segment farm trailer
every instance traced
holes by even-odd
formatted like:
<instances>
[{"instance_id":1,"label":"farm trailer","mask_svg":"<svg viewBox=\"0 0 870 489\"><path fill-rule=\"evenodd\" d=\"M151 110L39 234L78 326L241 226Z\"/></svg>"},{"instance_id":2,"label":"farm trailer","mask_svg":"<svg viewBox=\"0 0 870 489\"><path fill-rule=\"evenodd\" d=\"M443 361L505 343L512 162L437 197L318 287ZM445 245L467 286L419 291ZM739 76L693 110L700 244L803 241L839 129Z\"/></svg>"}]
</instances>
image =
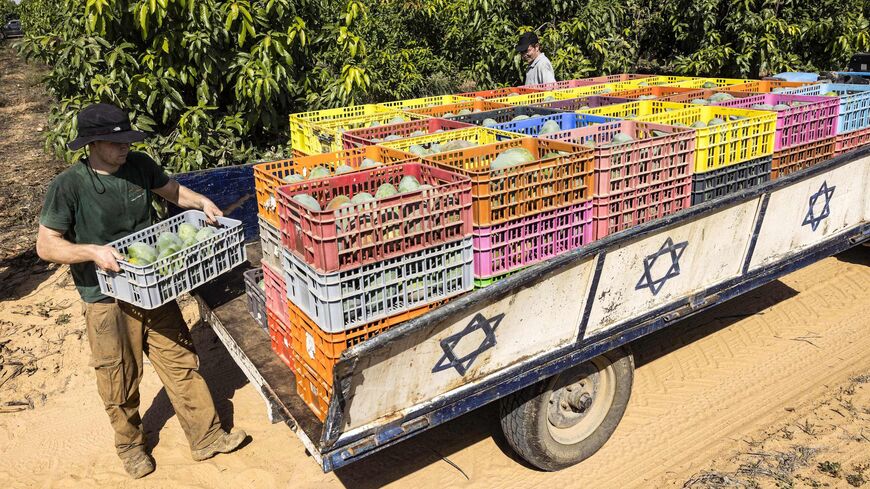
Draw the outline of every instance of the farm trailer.
<instances>
[{"instance_id":1,"label":"farm trailer","mask_svg":"<svg viewBox=\"0 0 870 489\"><path fill-rule=\"evenodd\" d=\"M527 461L543 470L557 470L579 462L597 451L614 431L629 401L634 367L629 345L635 340L819 260L867 241L870 236L870 148L864 148L777 180L609 236L577 250L523 270L488 287L474 291L344 351L334 370L334 388L325 422L321 423L296 393L294 374L271 350L269 338L247 313L240 269L196 291L203 319L210 324L236 363L265 400L271 421L287 423L325 472L338 469L491 402L500 401L501 426L510 445Z\"/></svg>"}]
</instances>

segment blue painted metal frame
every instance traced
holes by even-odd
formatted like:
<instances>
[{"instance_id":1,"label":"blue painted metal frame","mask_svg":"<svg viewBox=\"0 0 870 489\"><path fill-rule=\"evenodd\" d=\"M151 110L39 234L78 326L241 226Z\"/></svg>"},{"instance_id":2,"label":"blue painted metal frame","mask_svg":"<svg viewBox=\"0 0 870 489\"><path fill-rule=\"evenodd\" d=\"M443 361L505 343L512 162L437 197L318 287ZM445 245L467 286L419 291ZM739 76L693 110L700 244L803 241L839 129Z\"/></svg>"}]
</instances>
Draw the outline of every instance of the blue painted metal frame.
<instances>
[{"instance_id":1,"label":"blue painted metal frame","mask_svg":"<svg viewBox=\"0 0 870 489\"><path fill-rule=\"evenodd\" d=\"M335 390L321 438L324 471L334 470L400 441L423 429L435 426L582 362L662 328L678 318L683 318L743 293L870 238L870 226L858 227L804 251L798 255L747 274L748 266L766 210L770 192L796 182L833 169L870 154L870 148L864 148L756 188L748 189L733 196L709 202L680 212L658 222L652 222L607 237L593 244L518 273L487 288L479 290L345 351L335 369ZM593 298L599 282L606 250L615 243L638 238L664 228L674 227L691 218L723 207L757 198L763 195L757 224L752 237L743 276L663 307L592 338L582 340L589 317L589 300L580 325L581 341L513 368L481 382L471 391L441 399L418 409L389 424L361 432L341 440L341 446L333 446L339 440L343 400L349 389L349 379L358 358L370 351L411 333L417 328L437 322L445 322L462 313L467 306L495 300L531 284L542 276L594 254L599 255L589 298Z\"/></svg>"},{"instance_id":2,"label":"blue painted metal frame","mask_svg":"<svg viewBox=\"0 0 870 489\"><path fill-rule=\"evenodd\" d=\"M696 314L712 306L742 294L826 257L843 251L870 238L870 227L864 226L809 249L797 256L708 290L637 318L619 328L555 352L522 366L522 371L516 372L516 368L482 382L474 392L456 400L442 400L426 407L428 412L413 412L396 421L371 432L360 434L346 445L323 454L323 470L332 471L401 441L422 429L436 426L604 353L661 329L677 320ZM404 428L418 418L425 418L425 422L413 423L414 430ZM365 438L374 436L374 441L366 442ZM364 443L353 443L362 439ZM699 296L705 299L698 301Z\"/></svg>"}]
</instances>

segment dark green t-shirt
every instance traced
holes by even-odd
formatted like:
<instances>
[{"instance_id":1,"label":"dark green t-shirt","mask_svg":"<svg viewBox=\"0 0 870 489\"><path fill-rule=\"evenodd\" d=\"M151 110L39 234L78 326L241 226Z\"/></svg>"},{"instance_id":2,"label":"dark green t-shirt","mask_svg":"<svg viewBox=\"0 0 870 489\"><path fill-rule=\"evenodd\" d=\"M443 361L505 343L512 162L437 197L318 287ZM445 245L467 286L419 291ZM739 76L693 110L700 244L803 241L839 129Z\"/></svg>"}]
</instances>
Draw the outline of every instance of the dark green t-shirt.
<instances>
[{"instance_id":1,"label":"dark green t-shirt","mask_svg":"<svg viewBox=\"0 0 870 489\"><path fill-rule=\"evenodd\" d=\"M169 178L163 171L146 153L131 152L119 170L111 175L97 174L82 160L64 171L49 185L40 217L40 224L64 234L64 239L77 244L94 244L103 245L140 230L152 224L151 209L152 190L162 187L169 182ZM94 262L71 264L71 272L78 291L85 302L96 302L106 297L100 293Z\"/></svg>"}]
</instances>

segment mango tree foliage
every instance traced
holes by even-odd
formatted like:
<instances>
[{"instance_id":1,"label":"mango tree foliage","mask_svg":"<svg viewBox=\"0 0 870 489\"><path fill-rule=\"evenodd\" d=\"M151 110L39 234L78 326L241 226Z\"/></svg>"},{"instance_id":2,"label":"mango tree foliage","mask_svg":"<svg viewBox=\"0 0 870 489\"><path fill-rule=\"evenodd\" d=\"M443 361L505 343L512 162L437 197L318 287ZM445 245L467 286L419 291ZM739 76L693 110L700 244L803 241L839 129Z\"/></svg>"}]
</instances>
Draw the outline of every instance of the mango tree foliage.
<instances>
[{"instance_id":1,"label":"mango tree foliage","mask_svg":"<svg viewBox=\"0 0 870 489\"><path fill-rule=\"evenodd\" d=\"M114 102L130 111L136 126L155 135L142 147L173 172L247 162L288 154L288 114L293 112L521 84L525 67L513 47L520 32L536 30L560 80L618 72L636 72L757 77L790 70L827 70L843 68L853 52L870 50L869 0L630 0L619 2L605 0L262 0L24 0L19 9L27 34L21 53L52 66L46 84L58 101L52 111L47 145L70 160L79 156L64 149L75 133L74 115L82 106L95 101Z\"/></svg>"}]
</instances>

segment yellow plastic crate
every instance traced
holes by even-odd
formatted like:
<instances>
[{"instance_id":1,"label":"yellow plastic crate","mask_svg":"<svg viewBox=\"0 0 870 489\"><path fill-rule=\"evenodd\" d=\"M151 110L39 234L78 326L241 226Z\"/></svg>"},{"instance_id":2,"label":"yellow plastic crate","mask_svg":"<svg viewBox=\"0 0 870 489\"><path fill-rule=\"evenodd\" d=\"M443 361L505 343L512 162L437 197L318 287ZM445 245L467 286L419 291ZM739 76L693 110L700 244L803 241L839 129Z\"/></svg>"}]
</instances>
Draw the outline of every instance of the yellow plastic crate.
<instances>
[{"instance_id":1,"label":"yellow plastic crate","mask_svg":"<svg viewBox=\"0 0 870 489\"><path fill-rule=\"evenodd\" d=\"M492 144L501 141L523 138L526 135L488 128L478 127L470 127L472 128L459 129L410 138L381 143L379 144L384 147L401 151L409 152L412 145L417 145L424 146L433 143L438 143L442 144L449 141L465 140L480 145Z\"/></svg>"},{"instance_id":2,"label":"yellow plastic crate","mask_svg":"<svg viewBox=\"0 0 870 489\"><path fill-rule=\"evenodd\" d=\"M618 118L625 119L632 119L661 113L669 111L681 110L691 106L688 104L650 100L645 100L609 105L593 108L578 110L579 113Z\"/></svg>"},{"instance_id":3,"label":"yellow plastic crate","mask_svg":"<svg viewBox=\"0 0 870 489\"><path fill-rule=\"evenodd\" d=\"M511 106L510 105L497 102L493 102L489 100L479 100L473 99L452 104L442 105L431 107L412 109L406 109L405 112L432 117L450 117L446 114L458 115L460 111L465 110L480 112L494 110Z\"/></svg>"},{"instance_id":4,"label":"yellow plastic crate","mask_svg":"<svg viewBox=\"0 0 870 489\"><path fill-rule=\"evenodd\" d=\"M640 117L636 120L640 121L689 127L699 120L707 123L714 118L724 119L724 123L709 127L696 128L696 154L695 173L702 173L762 157L771 156L774 151L774 141L777 113L772 111L761 111L710 106L689 105L689 108Z\"/></svg>"},{"instance_id":5,"label":"yellow plastic crate","mask_svg":"<svg viewBox=\"0 0 870 489\"><path fill-rule=\"evenodd\" d=\"M627 83L633 84L633 88L648 86L667 85L680 82L689 82L698 79L697 77L661 75L651 77L642 79L633 80Z\"/></svg>"},{"instance_id":6,"label":"yellow plastic crate","mask_svg":"<svg viewBox=\"0 0 870 489\"><path fill-rule=\"evenodd\" d=\"M719 88L724 88L736 85L740 85L757 80L743 79L717 78L697 78L695 79L679 81L666 85L671 86L693 88L704 88L703 85L707 83L714 83Z\"/></svg>"},{"instance_id":7,"label":"yellow plastic crate","mask_svg":"<svg viewBox=\"0 0 870 489\"><path fill-rule=\"evenodd\" d=\"M317 154L342 150L341 131L366 127L374 123L384 124L396 117L402 117L405 121L423 119L427 117L380 106L373 104L299 113L290 115L291 148L307 154Z\"/></svg>"},{"instance_id":8,"label":"yellow plastic crate","mask_svg":"<svg viewBox=\"0 0 870 489\"><path fill-rule=\"evenodd\" d=\"M407 110L453 104L465 101L475 100L471 97L455 95L441 95L437 96L410 99L383 103L377 105L390 109L403 110Z\"/></svg>"},{"instance_id":9,"label":"yellow plastic crate","mask_svg":"<svg viewBox=\"0 0 870 489\"><path fill-rule=\"evenodd\" d=\"M572 97L563 97L559 98L557 94L563 90L555 90L553 91L546 91L533 93L521 94L500 97L489 99L490 102L501 103L514 106L519 105L526 105L550 101L566 99Z\"/></svg>"},{"instance_id":10,"label":"yellow plastic crate","mask_svg":"<svg viewBox=\"0 0 870 489\"><path fill-rule=\"evenodd\" d=\"M635 82L630 81L628 82L620 82L608 83L542 92L517 95L489 99L490 102L502 103L512 105L526 105L546 102L549 101L564 100L586 96L610 94L633 87Z\"/></svg>"}]
</instances>

